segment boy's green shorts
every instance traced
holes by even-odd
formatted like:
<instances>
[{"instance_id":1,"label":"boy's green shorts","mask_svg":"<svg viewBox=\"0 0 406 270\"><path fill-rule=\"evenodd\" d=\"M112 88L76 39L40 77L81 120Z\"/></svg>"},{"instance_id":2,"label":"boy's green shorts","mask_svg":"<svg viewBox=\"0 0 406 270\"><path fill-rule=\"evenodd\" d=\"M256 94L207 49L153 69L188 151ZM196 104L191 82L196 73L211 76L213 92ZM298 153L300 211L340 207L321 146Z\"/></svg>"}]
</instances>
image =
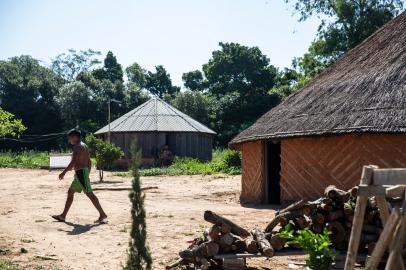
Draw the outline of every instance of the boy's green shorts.
<instances>
[{"instance_id":1,"label":"boy's green shorts","mask_svg":"<svg viewBox=\"0 0 406 270\"><path fill-rule=\"evenodd\" d=\"M89 174L89 170L88 168L85 168L75 171L75 175L74 179L71 184L70 187L72 189L76 192L81 193L83 189L84 193L87 193L92 192L92 188L90 182Z\"/></svg>"}]
</instances>

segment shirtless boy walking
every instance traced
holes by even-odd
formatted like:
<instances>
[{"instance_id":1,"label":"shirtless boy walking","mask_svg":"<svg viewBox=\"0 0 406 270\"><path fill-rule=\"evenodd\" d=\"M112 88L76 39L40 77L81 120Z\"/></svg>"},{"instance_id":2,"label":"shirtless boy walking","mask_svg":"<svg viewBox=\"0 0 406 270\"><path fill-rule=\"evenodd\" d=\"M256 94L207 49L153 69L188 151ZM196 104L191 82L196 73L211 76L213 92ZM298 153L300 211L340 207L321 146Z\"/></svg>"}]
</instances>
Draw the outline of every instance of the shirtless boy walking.
<instances>
[{"instance_id":1,"label":"shirtless boy walking","mask_svg":"<svg viewBox=\"0 0 406 270\"><path fill-rule=\"evenodd\" d=\"M90 182L89 175L91 167L91 162L89 152L86 144L81 141L81 134L79 130L72 129L68 134L68 143L73 145L73 153L71 162L69 164L59 176L59 180L62 180L67 172L73 169L75 170L75 176L69 188L64 210L61 215L52 215L53 218L59 221L64 222L67 214L72 204L74 197L75 192L81 193L83 191L91 201L99 213L99 218L94 222L101 223L106 222L107 216L101 206L98 199L92 190Z\"/></svg>"}]
</instances>

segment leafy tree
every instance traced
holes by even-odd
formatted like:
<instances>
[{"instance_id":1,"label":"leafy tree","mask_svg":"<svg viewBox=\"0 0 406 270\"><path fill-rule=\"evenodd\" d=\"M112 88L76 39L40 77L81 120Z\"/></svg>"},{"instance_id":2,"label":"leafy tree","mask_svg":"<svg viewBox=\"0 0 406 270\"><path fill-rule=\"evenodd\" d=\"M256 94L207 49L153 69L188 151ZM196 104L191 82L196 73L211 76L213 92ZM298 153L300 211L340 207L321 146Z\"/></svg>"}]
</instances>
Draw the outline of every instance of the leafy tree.
<instances>
[{"instance_id":1,"label":"leafy tree","mask_svg":"<svg viewBox=\"0 0 406 270\"><path fill-rule=\"evenodd\" d=\"M126 70L126 74L128 78L129 82L131 82L135 85L141 89L145 88L147 81L147 71L141 67L138 63L133 63L133 64L127 67Z\"/></svg>"},{"instance_id":2,"label":"leafy tree","mask_svg":"<svg viewBox=\"0 0 406 270\"><path fill-rule=\"evenodd\" d=\"M2 108L20 118L27 128L27 134L44 134L60 132L62 125L58 106L55 101L54 98L63 82L64 81L51 70L40 65L38 61L29 56L23 55L24 56L14 57L5 61L0 61L0 99L2 102ZM49 149L58 145L58 140L53 140L45 142L38 142L34 144L24 144L24 148ZM19 143L7 144L7 147L21 147Z\"/></svg>"},{"instance_id":3,"label":"leafy tree","mask_svg":"<svg viewBox=\"0 0 406 270\"><path fill-rule=\"evenodd\" d=\"M92 113L95 109L95 105L93 101L92 102L91 92L89 88L85 86L82 82L78 81L73 81L75 82L68 83L62 86L58 94L55 99L60 109L62 118L64 121L66 128L72 128L78 124L83 127L82 122L92 118Z\"/></svg>"},{"instance_id":4,"label":"leafy tree","mask_svg":"<svg viewBox=\"0 0 406 270\"><path fill-rule=\"evenodd\" d=\"M24 132L27 128L21 123L23 122L19 119L15 119L14 115L6 111L4 111L0 106L0 137L11 136L17 136Z\"/></svg>"},{"instance_id":5,"label":"leafy tree","mask_svg":"<svg viewBox=\"0 0 406 270\"><path fill-rule=\"evenodd\" d=\"M91 100L91 106L89 107L88 124L88 128L92 131L104 124L106 124L107 118L107 103L109 99L114 99L123 103L121 104L111 103L111 115L112 119L116 118L127 112L128 107L125 105L139 104L135 101L127 100L131 95L136 98L136 94L142 94L138 92L134 93L134 88L129 88L123 83L119 81L113 83L109 80L105 79L97 79L93 73L85 72L78 75L78 80L84 84L89 89Z\"/></svg>"},{"instance_id":6,"label":"leafy tree","mask_svg":"<svg viewBox=\"0 0 406 270\"><path fill-rule=\"evenodd\" d=\"M253 124L260 116L280 102L280 97L275 93L270 94L266 93L259 94L249 99L242 98L240 92L233 92L218 98L212 96L210 99L211 123L212 128L217 132L217 144L221 146L226 146L230 140L240 132Z\"/></svg>"},{"instance_id":7,"label":"leafy tree","mask_svg":"<svg viewBox=\"0 0 406 270\"><path fill-rule=\"evenodd\" d=\"M132 270L151 269L152 260L149 248L147 242L146 219L146 213L144 207L144 201L145 197L141 190L141 184L139 170L141 158L141 153L137 147L137 142L133 141L131 144L132 163L131 170L133 178L132 183L132 189L129 196L132 206L131 211L132 223L131 234L130 232L131 239L129 243L127 263L123 268L125 270Z\"/></svg>"},{"instance_id":8,"label":"leafy tree","mask_svg":"<svg viewBox=\"0 0 406 270\"><path fill-rule=\"evenodd\" d=\"M200 91L204 89L205 88L203 75L201 71L197 70L189 72L183 74L182 77L183 82L185 87L193 91Z\"/></svg>"},{"instance_id":9,"label":"leafy tree","mask_svg":"<svg viewBox=\"0 0 406 270\"><path fill-rule=\"evenodd\" d=\"M78 51L73 49L69 49L68 53L64 53L60 54L52 60L51 69L57 74L61 77L68 81L73 81L80 73L89 71L96 65L101 63L98 59L101 53L100 52L89 49L85 51L83 50Z\"/></svg>"},{"instance_id":10,"label":"leafy tree","mask_svg":"<svg viewBox=\"0 0 406 270\"><path fill-rule=\"evenodd\" d=\"M403 9L403 0L355 0L351 1L347 0L338 0L334 1L326 0L287 0L285 1L294 3L294 8L300 15L300 21L304 21L311 17L316 15L323 18L319 27L317 39L312 43L307 53L303 57L296 60L297 65L307 78L313 77L347 51L354 47L395 16Z\"/></svg>"},{"instance_id":11,"label":"leafy tree","mask_svg":"<svg viewBox=\"0 0 406 270\"><path fill-rule=\"evenodd\" d=\"M207 64L203 64L203 70L207 81L207 85L209 92L216 96L222 96L229 93L237 92L243 97L254 96L259 93L266 93L274 85L277 69L273 66L269 64L269 59L262 53L258 47L249 47L234 43L219 43L221 49L213 52L212 57Z\"/></svg>"},{"instance_id":12,"label":"leafy tree","mask_svg":"<svg viewBox=\"0 0 406 270\"><path fill-rule=\"evenodd\" d=\"M85 138L85 141L89 148L90 155L96 158L96 165L99 170L99 175L100 181L103 181L103 170L110 169L114 162L120 159L124 154L122 150L118 147L111 143L98 139L94 135L90 135Z\"/></svg>"},{"instance_id":13,"label":"leafy tree","mask_svg":"<svg viewBox=\"0 0 406 270\"><path fill-rule=\"evenodd\" d=\"M295 70L296 69L285 68L284 70L280 71L278 71L278 74L276 78L276 82L274 86L271 91L271 93L275 93L276 94L282 99L284 99L304 84L305 80L303 75Z\"/></svg>"},{"instance_id":14,"label":"leafy tree","mask_svg":"<svg viewBox=\"0 0 406 270\"><path fill-rule=\"evenodd\" d=\"M148 71L146 77L146 83L145 87L150 93L162 98L165 95L174 95L181 90L178 86L173 86L172 83L170 76L162 65L159 65L155 67L156 71L154 72Z\"/></svg>"},{"instance_id":15,"label":"leafy tree","mask_svg":"<svg viewBox=\"0 0 406 270\"><path fill-rule=\"evenodd\" d=\"M197 72L186 73L183 77L189 88L202 91L207 96L209 107L209 117L210 125L214 130L218 132L217 141L219 145L224 146L237 134L252 124L257 118L277 104L280 99L278 94L270 92L277 82L278 71L274 66L270 65L269 59L256 47L249 47L234 43L220 43L220 49L213 52L212 57L203 67L204 77L201 79Z\"/></svg>"},{"instance_id":16,"label":"leafy tree","mask_svg":"<svg viewBox=\"0 0 406 270\"><path fill-rule=\"evenodd\" d=\"M135 83L130 82L126 84L126 88L124 92L124 96L123 101L122 108L124 112L127 112L137 107L148 100L149 98L148 93L138 87Z\"/></svg>"},{"instance_id":17,"label":"leafy tree","mask_svg":"<svg viewBox=\"0 0 406 270\"><path fill-rule=\"evenodd\" d=\"M208 100L205 95L199 92L186 91L184 92L179 92L174 98L170 100L171 104L178 109L188 115L200 122L207 125L209 124L209 111Z\"/></svg>"},{"instance_id":18,"label":"leafy tree","mask_svg":"<svg viewBox=\"0 0 406 270\"><path fill-rule=\"evenodd\" d=\"M123 82L123 71L121 65L118 63L116 58L111 51L109 51L106 56L104 60L104 67L99 69L94 69L93 74L97 79L101 80L105 79L111 81L109 82L116 83L117 81L122 82Z\"/></svg>"}]
</instances>

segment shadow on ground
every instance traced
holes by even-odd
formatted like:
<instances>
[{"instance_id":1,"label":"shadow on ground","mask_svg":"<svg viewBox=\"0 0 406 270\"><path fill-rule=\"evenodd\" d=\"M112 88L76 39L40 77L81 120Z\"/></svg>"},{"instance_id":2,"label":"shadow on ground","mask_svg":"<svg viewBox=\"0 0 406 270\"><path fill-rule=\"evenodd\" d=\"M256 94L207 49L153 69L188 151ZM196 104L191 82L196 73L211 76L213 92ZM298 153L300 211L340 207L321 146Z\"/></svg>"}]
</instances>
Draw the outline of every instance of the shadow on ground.
<instances>
[{"instance_id":1,"label":"shadow on ground","mask_svg":"<svg viewBox=\"0 0 406 270\"><path fill-rule=\"evenodd\" d=\"M85 233L91 230L92 228L97 227L101 225L104 225L105 223L83 224L78 224L66 221L62 223L64 223L72 227L73 227L71 231L65 230L63 231L67 232L68 235L77 235ZM57 222L59 221L54 221Z\"/></svg>"}]
</instances>

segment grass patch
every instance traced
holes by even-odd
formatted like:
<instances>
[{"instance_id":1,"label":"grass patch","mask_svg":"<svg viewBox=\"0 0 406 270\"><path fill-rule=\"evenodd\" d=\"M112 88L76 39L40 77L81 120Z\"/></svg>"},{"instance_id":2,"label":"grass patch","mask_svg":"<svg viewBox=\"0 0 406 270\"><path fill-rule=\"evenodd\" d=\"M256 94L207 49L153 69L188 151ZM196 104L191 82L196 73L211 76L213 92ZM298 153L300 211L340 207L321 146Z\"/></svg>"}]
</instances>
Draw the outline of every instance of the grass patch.
<instances>
[{"instance_id":1,"label":"grass patch","mask_svg":"<svg viewBox=\"0 0 406 270\"><path fill-rule=\"evenodd\" d=\"M20 268L19 268L11 263L11 262L0 259L0 270L20 270Z\"/></svg>"},{"instance_id":2,"label":"grass patch","mask_svg":"<svg viewBox=\"0 0 406 270\"><path fill-rule=\"evenodd\" d=\"M171 166L164 168L158 167L154 168L142 169L140 171L140 176L153 176L166 175L170 176L187 175L210 175L215 174L222 173L230 175L234 175L241 174L241 160L240 153L235 151L229 150L215 150L213 153L213 159L209 162L200 162L199 160L190 158L176 158L174 162ZM131 172L118 172L113 175L120 176L131 176Z\"/></svg>"},{"instance_id":3,"label":"grass patch","mask_svg":"<svg viewBox=\"0 0 406 270\"><path fill-rule=\"evenodd\" d=\"M31 151L15 152L7 151L9 152L0 152L0 167L5 168L27 168L32 169L39 168L42 166L49 166L49 154L46 152Z\"/></svg>"},{"instance_id":4,"label":"grass patch","mask_svg":"<svg viewBox=\"0 0 406 270\"><path fill-rule=\"evenodd\" d=\"M176 158L174 162L171 166L164 168L158 167L154 168L142 169L140 171L140 176L153 176L166 175L170 176L187 175L209 175L223 173L223 174L234 175L241 174L241 160L240 153L235 151L229 150L218 149L213 151L213 159L209 162L200 162L199 160L190 158ZM49 166L49 153L47 152L30 151L14 152L9 151L7 152L0 152L0 168L19 168L36 169L42 166ZM115 172L114 175L119 176L131 176L131 172ZM95 164L94 158L91 164Z\"/></svg>"}]
</instances>

